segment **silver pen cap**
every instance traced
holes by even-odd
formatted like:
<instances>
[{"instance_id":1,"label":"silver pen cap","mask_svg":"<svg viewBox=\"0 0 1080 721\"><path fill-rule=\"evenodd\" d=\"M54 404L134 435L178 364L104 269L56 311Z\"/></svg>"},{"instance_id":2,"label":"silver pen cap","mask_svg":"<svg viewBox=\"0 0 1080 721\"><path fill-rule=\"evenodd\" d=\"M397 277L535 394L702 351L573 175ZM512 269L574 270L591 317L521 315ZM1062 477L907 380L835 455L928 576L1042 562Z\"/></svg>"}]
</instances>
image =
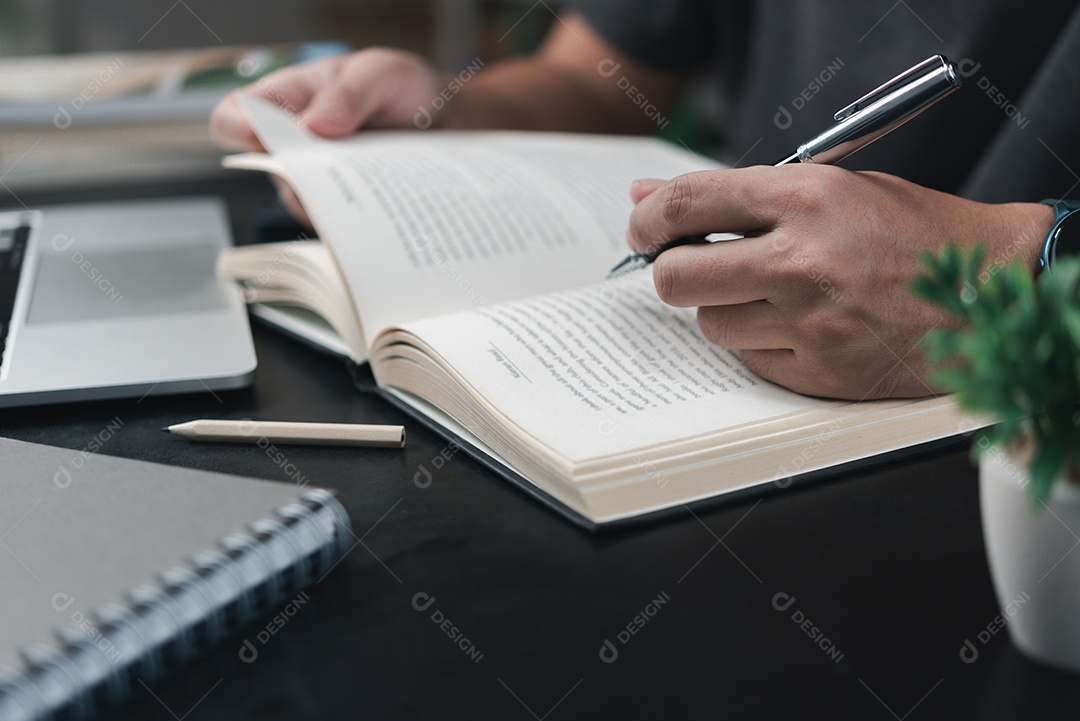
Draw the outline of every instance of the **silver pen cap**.
<instances>
[{"instance_id":1,"label":"silver pen cap","mask_svg":"<svg viewBox=\"0 0 1080 721\"><path fill-rule=\"evenodd\" d=\"M837 112L834 118L838 123L800 146L797 151L798 162L833 164L903 124L936 102L959 88L962 83L954 65L943 55L935 55L894 78Z\"/></svg>"}]
</instances>

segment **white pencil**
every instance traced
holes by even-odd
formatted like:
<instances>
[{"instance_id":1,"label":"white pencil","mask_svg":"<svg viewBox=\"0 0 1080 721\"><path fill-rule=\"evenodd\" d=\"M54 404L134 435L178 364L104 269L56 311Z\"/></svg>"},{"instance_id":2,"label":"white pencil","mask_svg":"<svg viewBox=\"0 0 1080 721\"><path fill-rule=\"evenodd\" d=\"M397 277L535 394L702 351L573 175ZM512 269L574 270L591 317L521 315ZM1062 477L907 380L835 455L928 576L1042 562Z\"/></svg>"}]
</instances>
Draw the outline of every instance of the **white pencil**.
<instances>
[{"instance_id":1,"label":"white pencil","mask_svg":"<svg viewBox=\"0 0 1080 721\"><path fill-rule=\"evenodd\" d=\"M366 447L400 448L405 446L405 430L403 426L324 423L282 422L244 420L209 420L203 419L169 426L162 429L193 441L212 442L266 443Z\"/></svg>"}]
</instances>

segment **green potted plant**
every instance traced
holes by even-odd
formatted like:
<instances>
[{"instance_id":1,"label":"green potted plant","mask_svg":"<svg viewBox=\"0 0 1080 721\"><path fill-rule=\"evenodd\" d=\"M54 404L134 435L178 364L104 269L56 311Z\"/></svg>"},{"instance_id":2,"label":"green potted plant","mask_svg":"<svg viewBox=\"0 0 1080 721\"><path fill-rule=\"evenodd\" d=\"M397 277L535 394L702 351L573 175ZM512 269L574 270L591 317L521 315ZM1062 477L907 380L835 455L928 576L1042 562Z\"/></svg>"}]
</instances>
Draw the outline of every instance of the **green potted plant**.
<instances>
[{"instance_id":1,"label":"green potted plant","mask_svg":"<svg viewBox=\"0 0 1080 721\"><path fill-rule=\"evenodd\" d=\"M950 244L936 257L925 255L922 260L927 272L913 282L912 292L944 310L957 321L955 326L934 329L924 342L936 386L956 394L961 408L996 423L979 433L972 448L980 466L980 501L984 536L996 594L1003 613L991 623L1006 626L1016 646L1027 655L1055 667L1080 672L1080 392L1080 261L1063 260L1034 280L1030 271L1017 264L984 266L985 254L981 247L967 253Z\"/></svg>"}]
</instances>

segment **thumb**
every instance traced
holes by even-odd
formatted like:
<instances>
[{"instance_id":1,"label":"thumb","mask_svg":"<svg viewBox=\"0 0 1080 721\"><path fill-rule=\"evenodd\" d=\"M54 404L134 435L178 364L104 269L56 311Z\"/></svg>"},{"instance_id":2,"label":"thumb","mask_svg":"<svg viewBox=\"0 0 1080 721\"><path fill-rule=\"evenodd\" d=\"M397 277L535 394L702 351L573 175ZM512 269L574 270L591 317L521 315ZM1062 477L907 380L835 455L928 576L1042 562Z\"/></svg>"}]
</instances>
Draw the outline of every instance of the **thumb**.
<instances>
[{"instance_id":1,"label":"thumb","mask_svg":"<svg viewBox=\"0 0 1080 721\"><path fill-rule=\"evenodd\" d=\"M635 205L659 188L668 181L656 179L639 179L632 182L630 188L630 195L631 199Z\"/></svg>"},{"instance_id":2,"label":"thumb","mask_svg":"<svg viewBox=\"0 0 1080 721\"><path fill-rule=\"evenodd\" d=\"M370 98L363 93L350 88L339 82L335 83L317 92L309 105L302 114L301 122L315 134L327 137L341 137L352 133L362 126L373 110Z\"/></svg>"},{"instance_id":3,"label":"thumb","mask_svg":"<svg viewBox=\"0 0 1080 721\"><path fill-rule=\"evenodd\" d=\"M301 120L313 133L328 137L338 137L351 134L364 125L384 102L383 96L393 92L392 74L387 71L387 61L377 55L360 53L344 61L329 82L317 89L303 113Z\"/></svg>"}]
</instances>

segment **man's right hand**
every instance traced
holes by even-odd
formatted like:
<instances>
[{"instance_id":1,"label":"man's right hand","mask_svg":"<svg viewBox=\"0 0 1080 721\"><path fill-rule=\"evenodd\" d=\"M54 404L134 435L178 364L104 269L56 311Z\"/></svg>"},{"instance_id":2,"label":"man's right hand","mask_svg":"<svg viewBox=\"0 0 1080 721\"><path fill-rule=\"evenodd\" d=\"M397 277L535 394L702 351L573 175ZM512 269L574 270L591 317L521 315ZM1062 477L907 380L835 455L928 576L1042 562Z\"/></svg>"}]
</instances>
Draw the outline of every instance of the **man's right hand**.
<instances>
[{"instance_id":1,"label":"man's right hand","mask_svg":"<svg viewBox=\"0 0 1080 721\"><path fill-rule=\"evenodd\" d=\"M439 81L436 73L421 57L402 51L380 48L371 48L349 54L281 69L239 90L222 101L215 109L210 120L210 132L215 143L229 152L263 150L236 100L236 93L265 98L294 115L312 132L327 137L342 137L363 128L412 127L418 107L429 107L438 91Z\"/></svg>"}]
</instances>

